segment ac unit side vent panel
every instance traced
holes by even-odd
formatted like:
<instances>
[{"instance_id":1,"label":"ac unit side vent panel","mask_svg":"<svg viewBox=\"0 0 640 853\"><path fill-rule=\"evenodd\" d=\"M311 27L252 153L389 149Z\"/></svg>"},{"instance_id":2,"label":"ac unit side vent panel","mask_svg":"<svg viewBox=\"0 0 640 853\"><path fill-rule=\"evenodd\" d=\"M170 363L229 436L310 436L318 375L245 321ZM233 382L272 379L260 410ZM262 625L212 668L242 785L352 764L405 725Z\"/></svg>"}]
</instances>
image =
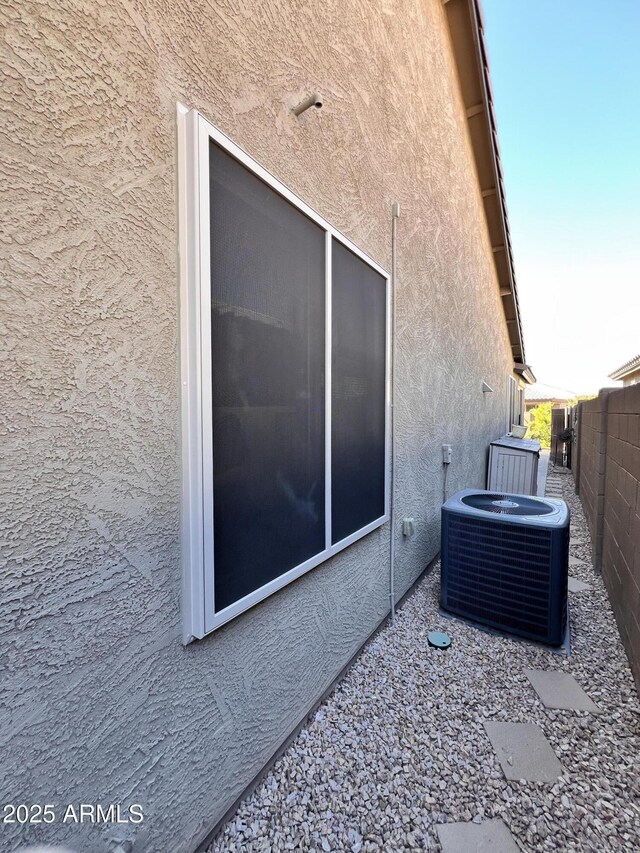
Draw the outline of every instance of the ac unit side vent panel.
<instances>
[{"instance_id":1,"label":"ac unit side vent panel","mask_svg":"<svg viewBox=\"0 0 640 853\"><path fill-rule=\"evenodd\" d=\"M494 523L459 517L450 519L449 573L449 605L460 608L489 610L495 615L501 614L515 620L522 614L526 598L529 628L544 633L548 619L549 597L548 571L550 555L550 539L548 531L535 531L527 538L536 542L536 548L525 552L525 544L519 530ZM540 584L529 584L529 580L539 579Z\"/></svg>"}]
</instances>

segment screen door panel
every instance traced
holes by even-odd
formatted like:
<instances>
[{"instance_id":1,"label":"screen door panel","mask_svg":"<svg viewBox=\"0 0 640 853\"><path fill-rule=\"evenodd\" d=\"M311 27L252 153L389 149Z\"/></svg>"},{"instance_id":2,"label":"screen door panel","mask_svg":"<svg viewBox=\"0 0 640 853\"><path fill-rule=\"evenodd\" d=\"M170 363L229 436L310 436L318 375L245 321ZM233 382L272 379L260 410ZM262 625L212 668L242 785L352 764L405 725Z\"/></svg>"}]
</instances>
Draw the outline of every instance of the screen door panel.
<instances>
[{"instance_id":1,"label":"screen door panel","mask_svg":"<svg viewBox=\"0 0 640 853\"><path fill-rule=\"evenodd\" d=\"M213 477L214 531L214 585L216 613L325 549L325 472L324 383L325 333L325 232L217 145L210 143L212 397L213 401L213 471L203 475Z\"/></svg>"},{"instance_id":2,"label":"screen door panel","mask_svg":"<svg viewBox=\"0 0 640 853\"><path fill-rule=\"evenodd\" d=\"M384 515L385 509L385 387L386 365L386 280L357 256L334 239L332 243L332 527L332 542L337 543Z\"/></svg>"}]
</instances>

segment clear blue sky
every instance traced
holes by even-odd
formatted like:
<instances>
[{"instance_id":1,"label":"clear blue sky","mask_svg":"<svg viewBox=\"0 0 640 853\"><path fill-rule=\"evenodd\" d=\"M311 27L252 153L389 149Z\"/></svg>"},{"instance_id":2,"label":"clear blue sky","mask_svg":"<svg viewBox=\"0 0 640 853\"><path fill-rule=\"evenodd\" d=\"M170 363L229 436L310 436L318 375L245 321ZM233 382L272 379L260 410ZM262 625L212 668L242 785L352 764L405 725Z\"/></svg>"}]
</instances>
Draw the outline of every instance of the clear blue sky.
<instances>
[{"instance_id":1,"label":"clear blue sky","mask_svg":"<svg viewBox=\"0 0 640 853\"><path fill-rule=\"evenodd\" d=\"M612 384L606 375L640 352L640 0L552 0L483 0L483 10L518 288L522 312L527 359L540 382L584 393Z\"/></svg>"}]
</instances>

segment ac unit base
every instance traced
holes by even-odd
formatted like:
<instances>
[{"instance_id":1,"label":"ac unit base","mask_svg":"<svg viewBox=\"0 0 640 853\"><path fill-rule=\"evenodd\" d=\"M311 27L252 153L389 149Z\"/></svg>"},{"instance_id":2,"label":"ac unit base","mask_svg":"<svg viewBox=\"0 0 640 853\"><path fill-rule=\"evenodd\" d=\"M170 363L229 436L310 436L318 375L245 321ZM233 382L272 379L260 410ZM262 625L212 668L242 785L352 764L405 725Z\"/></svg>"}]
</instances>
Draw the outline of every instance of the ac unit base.
<instances>
[{"instance_id":1,"label":"ac unit base","mask_svg":"<svg viewBox=\"0 0 640 853\"><path fill-rule=\"evenodd\" d=\"M446 619L463 623L490 636L496 636L503 637L508 636L515 641L531 644L554 654L568 657L571 653L571 647L570 612L569 603L567 602L566 616L563 621L565 625L565 631L562 643L558 646L554 646L513 633L505 631L451 612L447 611L440 607L438 611L440 616Z\"/></svg>"}]
</instances>

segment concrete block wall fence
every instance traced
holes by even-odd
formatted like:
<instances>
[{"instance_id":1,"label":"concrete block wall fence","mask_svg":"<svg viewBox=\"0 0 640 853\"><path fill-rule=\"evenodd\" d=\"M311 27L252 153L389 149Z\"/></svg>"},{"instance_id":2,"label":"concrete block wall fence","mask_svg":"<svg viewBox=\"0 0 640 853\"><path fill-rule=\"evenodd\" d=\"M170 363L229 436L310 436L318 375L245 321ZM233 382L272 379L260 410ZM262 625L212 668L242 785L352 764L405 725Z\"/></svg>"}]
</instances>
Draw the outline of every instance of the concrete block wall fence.
<instances>
[{"instance_id":1,"label":"concrete block wall fence","mask_svg":"<svg viewBox=\"0 0 640 853\"><path fill-rule=\"evenodd\" d=\"M578 420L578 463L575 469L576 490L580 497L591 533L594 565L603 575L623 642L627 652L637 686L640 691L640 384L619 389L603 389L595 400L580 402Z\"/></svg>"}]
</instances>

